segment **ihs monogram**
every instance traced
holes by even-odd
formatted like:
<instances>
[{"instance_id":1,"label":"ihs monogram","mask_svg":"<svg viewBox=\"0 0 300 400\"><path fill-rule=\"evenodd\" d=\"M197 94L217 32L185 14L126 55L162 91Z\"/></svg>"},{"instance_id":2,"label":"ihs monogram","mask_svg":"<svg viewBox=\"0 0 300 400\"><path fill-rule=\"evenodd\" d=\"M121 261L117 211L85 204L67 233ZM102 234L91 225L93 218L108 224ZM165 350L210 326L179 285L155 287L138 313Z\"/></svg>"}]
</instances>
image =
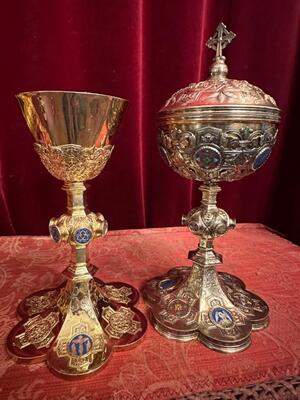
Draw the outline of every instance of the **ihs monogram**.
<instances>
[{"instance_id":1,"label":"ihs monogram","mask_svg":"<svg viewBox=\"0 0 300 400\"><path fill-rule=\"evenodd\" d=\"M79 371L86 371L93 362L95 353L101 352L105 355L106 344L104 338L101 334L101 332L93 336L90 334L90 330L87 324L82 322L71 327L70 338L66 337L60 338L54 349L59 357L65 357L69 359L68 366Z\"/></svg>"}]
</instances>

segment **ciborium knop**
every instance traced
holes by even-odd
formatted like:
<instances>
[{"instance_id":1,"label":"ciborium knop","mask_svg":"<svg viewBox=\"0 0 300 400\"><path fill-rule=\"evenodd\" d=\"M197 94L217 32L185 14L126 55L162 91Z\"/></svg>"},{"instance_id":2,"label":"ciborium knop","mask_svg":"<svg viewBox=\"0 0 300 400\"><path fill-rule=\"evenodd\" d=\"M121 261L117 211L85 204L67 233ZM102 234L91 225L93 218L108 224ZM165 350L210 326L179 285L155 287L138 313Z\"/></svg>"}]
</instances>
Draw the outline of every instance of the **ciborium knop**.
<instances>
[{"instance_id":1,"label":"ciborium knop","mask_svg":"<svg viewBox=\"0 0 300 400\"><path fill-rule=\"evenodd\" d=\"M65 242L71 245L71 259L69 265L63 273L68 279L58 287L37 291L26 298L18 305L18 314L23 318L12 330L7 339L7 350L20 361L36 362L45 360L52 371L66 377L79 377L96 371L107 362L113 351L135 345L144 335L147 323L143 314L134 306L138 300L138 291L130 285L120 282L105 283L94 276L97 268L90 263L88 255L88 245L95 238L103 236L107 233L107 223L102 214L88 211L85 202L85 182L98 176L106 164L112 153L114 135L126 106L127 101L113 96L90 93L53 91L25 92L17 95L22 111L28 126L35 139L34 147L46 169L57 179L64 181L63 189L67 195L67 212L58 218L51 218L49 226L50 236L56 242Z\"/></svg>"},{"instance_id":2,"label":"ciborium knop","mask_svg":"<svg viewBox=\"0 0 300 400\"><path fill-rule=\"evenodd\" d=\"M198 339L209 348L223 352L237 352L245 349L251 344L251 331L265 328L269 321L269 311L266 302L258 296L246 289L245 284L238 278L228 273L217 273L216 266L222 263L222 256L214 250L213 240L235 227L235 221L223 210L217 207L217 195L220 190L219 182L237 180L254 172L264 164L270 155L276 138L280 112L273 98L266 94L259 88L243 80L227 79L228 68L222 51L236 35L228 31L224 24L220 23L214 36L208 40L207 46L215 50L216 54L211 67L209 80L193 83L175 93L166 103L159 112L159 146L162 156L170 167L183 177L203 182L200 188L202 199L200 207L195 208L182 218L182 222L195 235L199 236L199 244L197 249L189 252L188 258L192 261L192 267L182 267L174 268L162 276L154 278L147 282L143 289L144 298L150 309L151 320L157 331L166 337L183 341Z\"/></svg>"}]
</instances>

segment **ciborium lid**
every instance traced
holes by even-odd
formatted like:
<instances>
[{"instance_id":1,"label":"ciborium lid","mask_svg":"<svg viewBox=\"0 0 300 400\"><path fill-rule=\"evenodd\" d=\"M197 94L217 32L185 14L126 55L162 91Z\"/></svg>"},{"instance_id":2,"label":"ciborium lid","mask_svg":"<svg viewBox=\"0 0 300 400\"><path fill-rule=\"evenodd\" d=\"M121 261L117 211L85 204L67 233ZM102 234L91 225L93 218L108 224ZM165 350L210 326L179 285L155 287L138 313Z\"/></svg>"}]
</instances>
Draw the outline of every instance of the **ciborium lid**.
<instances>
[{"instance_id":1,"label":"ciborium lid","mask_svg":"<svg viewBox=\"0 0 300 400\"><path fill-rule=\"evenodd\" d=\"M207 80L196 83L192 83L186 87L174 93L161 109L161 112L178 109L197 107L214 106L256 106L277 108L275 100L260 89L244 80L231 79L227 78L228 68L225 62L225 58L222 53L225 48L232 40L236 35L232 32L227 30L225 25L221 22L218 26L215 35L210 37L206 44L208 47L216 51L216 55L211 66L210 71L211 77Z\"/></svg>"},{"instance_id":2,"label":"ciborium lid","mask_svg":"<svg viewBox=\"0 0 300 400\"><path fill-rule=\"evenodd\" d=\"M254 172L264 164L270 156L273 145L275 144L280 113L275 101L272 97L266 94L259 88L243 80L236 80L227 78L228 69L222 51L234 38L236 34L227 30L225 24L219 23L215 35L208 39L207 46L215 50L216 54L210 70L211 75L208 80L191 84L175 93L166 103L159 112L159 125L160 131L159 146L162 156L175 171L186 178L207 182L229 181L239 179Z\"/></svg>"}]
</instances>

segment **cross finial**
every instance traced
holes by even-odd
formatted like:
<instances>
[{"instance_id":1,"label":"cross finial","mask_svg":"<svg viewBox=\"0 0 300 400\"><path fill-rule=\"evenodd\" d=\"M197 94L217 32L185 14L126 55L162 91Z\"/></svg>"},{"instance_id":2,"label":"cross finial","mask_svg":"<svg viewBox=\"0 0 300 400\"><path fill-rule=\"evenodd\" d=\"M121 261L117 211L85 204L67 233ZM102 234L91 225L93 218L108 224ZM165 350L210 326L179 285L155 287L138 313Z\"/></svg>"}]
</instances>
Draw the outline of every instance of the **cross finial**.
<instances>
[{"instance_id":1,"label":"cross finial","mask_svg":"<svg viewBox=\"0 0 300 400\"><path fill-rule=\"evenodd\" d=\"M222 21L218 26L216 30L216 32L213 36L209 38L206 44L209 48L216 50L216 58L218 58L222 57L222 50L234 39L236 35L232 32L227 30L225 25Z\"/></svg>"}]
</instances>

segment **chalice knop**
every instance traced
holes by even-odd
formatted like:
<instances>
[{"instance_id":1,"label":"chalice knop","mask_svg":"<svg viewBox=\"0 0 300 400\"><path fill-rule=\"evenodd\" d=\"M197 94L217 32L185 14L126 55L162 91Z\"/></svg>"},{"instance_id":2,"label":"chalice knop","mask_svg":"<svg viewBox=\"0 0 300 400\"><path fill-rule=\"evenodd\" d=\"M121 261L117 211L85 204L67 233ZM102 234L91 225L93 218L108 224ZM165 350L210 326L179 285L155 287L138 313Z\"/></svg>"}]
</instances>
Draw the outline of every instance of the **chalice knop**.
<instances>
[{"instance_id":1,"label":"chalice knop","mask_svg":"<svg viewBox=\"0 0 300 400\"><path fill-rule=\"evenodd\" d=\"M137 343L145 333L147 322L142 313L133 306L138 300L138 291L126 283L117 282L105 283L93 276L97 268L89 263L87 246L95 238L107 234L107 223L102 214L89 212L86 207L84 194L86 189L85 182L94 178L102 171L112 153L114 135L126 106L126 100L112 96L90 93L55 91L34 91L17 95L24 117L35 140L34 147L46 169L57 179L64 181L63 189L67 194L67 212L58 218L51 218L49 226L51 238L56 242L68 242L71 247L71 262L64 273L68 280L56 288L41 290L30 295L18 305L18 314L23 318L12 330L7 339L7 350L19 360L37 362L46 359L49 367L53 372L66 376L77 377L91 373L103 366L112 354L112 350L126 348Z\"/></svg>"},{"instance_id":2,"label":"chalice knop","mask_svg":"<svg viewBox=\"0 0 300 400\"><path fill-rule=\"evenodd\" d=\"M226 30L226 25L219 23L215 35L208 40L207 46L217 52L210 70L210 79L197 83L193 83L177 92L168 100L159 113L159 125L160 129L159 144L161 154L169 166L183 177L203 182L200 188L202 199L200 207L192 209L182 220L191 232L200 238L198 249L189 252L189 259L193 262L192 267L173 268L166 275L152 279L144 285L144 297L149 306L152 322L157 331L169 338L184 340L198 339L210 348L224 352L237 352L249 347L251 331L265 328L268 324L268 306L260 297L247 290L241 280L230 274L216 272L216 266L222 262L222 257L214 251L213 242L215 238L224 234L235 227L235 221L231 219L225 211L217 207L217 195L220 190L219 182L237 180L254 172L264 164L270 155L276 139L280 111L274 99L246 81L227 78L228 69L222 51L236 35Z\"/></svg>"}]
</instances>

